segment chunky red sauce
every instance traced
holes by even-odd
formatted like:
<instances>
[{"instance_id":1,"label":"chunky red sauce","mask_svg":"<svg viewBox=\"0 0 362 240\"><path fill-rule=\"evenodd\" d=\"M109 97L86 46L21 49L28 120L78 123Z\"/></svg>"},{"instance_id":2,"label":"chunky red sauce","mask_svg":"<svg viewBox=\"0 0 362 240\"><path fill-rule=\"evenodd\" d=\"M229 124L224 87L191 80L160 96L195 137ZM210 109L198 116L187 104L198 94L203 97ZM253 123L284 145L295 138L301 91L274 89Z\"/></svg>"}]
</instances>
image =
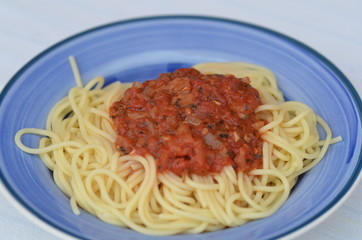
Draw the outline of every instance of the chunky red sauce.
<instances>
[{"instance_id":1,"label":"chunky red sauce","mask_svg":"<svg viewBox=\"0 0 362 240\"><path fill-rule=\"evenodd\" d=\"M204 75L192 68L178 69L173 73L160 74L157 79L135 84L125 92L124 96L120 101L113 103L110 109L110 116L113 120L114 126L118 136L116 144L119 150L125 154L132 152L143 155L150 152L155 158L158 171L163 172L169 170L180 176L184 172L194 173L200 175L205 175L211 172L220 172L224 166L232 165L237 170L246 172L262 166L262 141L257 130L263 123L258 121L254 111L261 103L257 90L251 87L247 78L240 79L230 75Z\"/></svg>"}]
</instances>

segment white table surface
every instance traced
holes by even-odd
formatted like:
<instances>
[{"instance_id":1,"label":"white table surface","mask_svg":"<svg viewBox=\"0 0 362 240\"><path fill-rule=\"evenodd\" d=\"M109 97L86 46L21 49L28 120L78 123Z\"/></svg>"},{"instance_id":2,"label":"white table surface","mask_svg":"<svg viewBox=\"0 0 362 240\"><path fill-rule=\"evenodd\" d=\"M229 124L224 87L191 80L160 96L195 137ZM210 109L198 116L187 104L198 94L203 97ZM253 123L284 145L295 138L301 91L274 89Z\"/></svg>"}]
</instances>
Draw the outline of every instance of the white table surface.
<instances>
[{"instance_id":1,"label":"white table surface","mask_svg":"<svg viewBox=\"0 0 362 240\"><path fill-rule=\"evenodd\" d=\"M73 34L95 26L115 21L138 17L175 14L182 14L205 15L230 18L264 26L288 35L312 47L333 62L348 78L362 97L362 0L321 0L317 1L259 0L250 1L236 0L182 0L176 1L168 0L111 0L104 1L90 0L28 0L0 0L0 89L2 89L15 72L34 56L51 45ZM296 239L362 239L362 182L360 182L350 197L327 219L316 227ZM38 226L20 213L4 196L0 194L0 239L60 239Z\"/></svg>"}]
</instances>

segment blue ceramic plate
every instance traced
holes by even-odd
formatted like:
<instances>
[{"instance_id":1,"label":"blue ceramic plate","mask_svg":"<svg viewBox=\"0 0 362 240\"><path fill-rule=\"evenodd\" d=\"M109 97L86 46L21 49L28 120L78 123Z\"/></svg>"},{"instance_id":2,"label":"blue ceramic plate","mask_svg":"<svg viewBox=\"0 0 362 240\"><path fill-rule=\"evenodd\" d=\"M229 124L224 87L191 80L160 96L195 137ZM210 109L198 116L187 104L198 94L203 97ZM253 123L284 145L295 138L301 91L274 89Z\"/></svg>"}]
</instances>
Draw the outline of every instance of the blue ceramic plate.
<instances>
[{"instance_id":1,"label":"blue ceramic plate","mask_svg":"<svg viewBox=\"0 0 362 240\"><path fill-rule=\"evenodd\" d=\"M37 56L22 68L10 81L1 94L0 119L1 144L0 149L0 175L4 189L16 203L49 228L73 237L89 239L163 239L159 237L146 236L133 231L108 224L85 212L78 216L72 213L67 197L56 187L52 179L52 174L42 163L37 156L24 153L14 145L14 135L20 128L31 127L44 128L47 114L53 105L67 93L75 84L67 58L71 55L76 57L83 78L88 80L97 75L104 75L107 81L142 81L154 78L161 73L207 61L242 61L258 64L271 69L278 77L280 87L287 99L300 101L309 105L328 122L335 136L342 136L344 141L330 147L328 153L320 164L303 176L287 201L280 210L270 217L248 223L246 225L208 233L186 236L190 239L266 239L290 236L316 223L338 205L350 191L361 172L361 100L349 81L332 63L310 48L286 36L254 25L222 19L203 17L174 16L148 18L119 22L89 30L67 39L53 46ZM37 146L38 137L32 136L24 136L24 142L30 146ZM170 236L169 239L184 239L184 235Z\"/></svg>"}]
</instances>

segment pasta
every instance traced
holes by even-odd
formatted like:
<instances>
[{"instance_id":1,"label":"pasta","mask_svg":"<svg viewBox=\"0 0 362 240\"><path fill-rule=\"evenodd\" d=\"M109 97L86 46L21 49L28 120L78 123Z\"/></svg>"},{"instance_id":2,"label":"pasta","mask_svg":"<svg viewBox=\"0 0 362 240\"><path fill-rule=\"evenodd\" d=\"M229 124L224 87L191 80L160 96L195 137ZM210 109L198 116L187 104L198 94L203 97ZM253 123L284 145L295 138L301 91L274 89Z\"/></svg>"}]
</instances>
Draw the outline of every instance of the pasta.
<instances>
[{"instance_id":1,"label":"pasta","mask_svg":"<svg viewBox=\"0 0 362 240\"><path fill-rule=\"evenodd\" d=\"M313 167L322 159L330 144L340 141L340 137L332 138L331 130L322 118L315 114L311 108L300 102L284 102L282 93L278 89L276 79L272 72L262 67L245 63L204 63L193 66L203 73L232 74L239 78L249 76L253 87L257 89L261 97L262 103L256 110L258 117L268 123L259 129L263 141L263 167L246 173L236 170L229 165L220 172L202 176L194 174L186 174L179 176L171 172L157 173L155 161L152 155L141 156L133 154L123 155L117 150L114 144L117 138L108 111L113 102L119 100L130 85L116 82L106 86L103 77L96 77L84 86L73 58L71 59L77 86L71 89L66 97L58 102L49 113L45 130L30 128L21 129L15 136L15 142L20 149L30 154L38 154L46 166L53 171L54 182L69 198L71 208L75 214L81 214L79 207L108 223L133 229L144 234L157 235L167 235L183 233L198 233L242 225L251 220L263 218L271 215L286 201L299 176ZM38 148L29 148L22 143L21 138L23 134L34 134L45 136L40 140ZM321 125L326 132L326 140L320 140L317 128L317 124Z\"/></svg>"}]
</instances>

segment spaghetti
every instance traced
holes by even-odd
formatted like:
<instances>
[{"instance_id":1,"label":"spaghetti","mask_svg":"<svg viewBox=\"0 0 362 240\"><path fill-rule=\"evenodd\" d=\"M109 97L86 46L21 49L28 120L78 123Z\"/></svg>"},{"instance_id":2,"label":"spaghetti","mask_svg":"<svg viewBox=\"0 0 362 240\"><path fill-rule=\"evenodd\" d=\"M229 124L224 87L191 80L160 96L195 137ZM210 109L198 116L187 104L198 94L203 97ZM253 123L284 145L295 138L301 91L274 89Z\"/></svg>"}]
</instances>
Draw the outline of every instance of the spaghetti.
<instances>
[{"instance_id":1,"label":"spaghetti","mask_svg":"<svg viewBox=\"0 0 362 240\"><path fill-rule=\"evenodd\" d=\"M245 63L211 63L199 64L193 67L203 73L232 74L239 78L249 76L252 86L258 90L263 103L255 111L260 119L268 123L259 129L263 140L262 151L263 167L246 173L236 170L231 166L225 166L221 172L202 176L190 173L179 176L171 172L157 173L155 159L150 155L142 156L133 154L123 155L117 150L114 144L117 138L108 111L112 103L119 100L130 85L117 82L105 86L103 77L96 77L84 86L72 58L77 86L70 90L68 96L58 102L50 112L46 124L46 130L30 128L21 129L15 136L15 142L20 149L31 154L38 154L46 166L52 170L55 183L70 198L70 204L75 214L80 214L79 207L108 223L131 228L141 233L153 235L168 235L182 233L198 233L241 225L251 220L267 217L274 213L287 199L300 174L309 170L321 160L330 144L341 140L341 137L333 138L329 126L307 106L298 102L284 102L282 94L278 89L274 74L265 68ZM23 134L35 134L45 136L40 140L38 148L29 148L22 143L21 138ZM317 129L319 123L326 132L326 139L321 141Z\"/></svg>"}]
</instances>

